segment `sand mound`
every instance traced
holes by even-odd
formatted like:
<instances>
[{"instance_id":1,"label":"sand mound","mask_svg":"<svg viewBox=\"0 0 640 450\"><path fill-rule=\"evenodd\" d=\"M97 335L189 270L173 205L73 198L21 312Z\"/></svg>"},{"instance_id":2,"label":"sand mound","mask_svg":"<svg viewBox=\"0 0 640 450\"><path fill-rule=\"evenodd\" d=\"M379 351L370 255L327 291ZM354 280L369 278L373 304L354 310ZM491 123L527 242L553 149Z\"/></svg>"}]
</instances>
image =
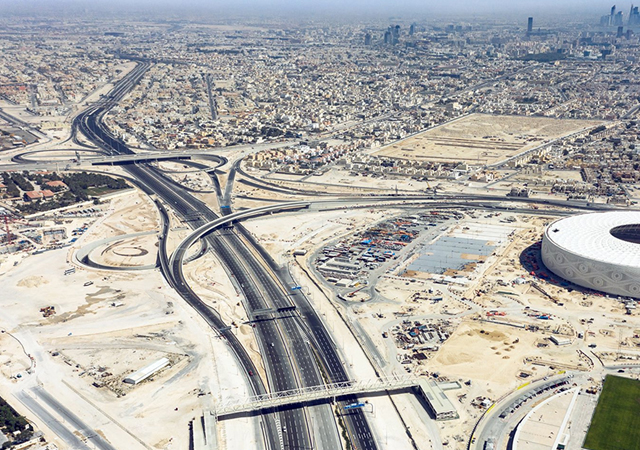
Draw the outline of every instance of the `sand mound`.
<instances>
[{"instance_id":1,"label":"sand mound","mask_svg":"<svg viewBox=\"0 0 640 450\"><path fill-rule=\"evenodd\" d=\"M492 331L488 332L483 330L471 330L464 333L464 336L477 337L483 338L492 341L504 341L507 336L503 333L499 331ZM492 349L496 349L493 346Z\"/></svg>"},{"instance_id":2,"label":"sand mound","mask_svg":"<svg viewBox=\"0 0 640 450\"><path fill-rule=\"evenodd\" d=\"M49 283L49 281L42 276L31 276L21 279L17 284L17 286L22 287L32 288L36 288Z\"/></svg>"}]
</instances>

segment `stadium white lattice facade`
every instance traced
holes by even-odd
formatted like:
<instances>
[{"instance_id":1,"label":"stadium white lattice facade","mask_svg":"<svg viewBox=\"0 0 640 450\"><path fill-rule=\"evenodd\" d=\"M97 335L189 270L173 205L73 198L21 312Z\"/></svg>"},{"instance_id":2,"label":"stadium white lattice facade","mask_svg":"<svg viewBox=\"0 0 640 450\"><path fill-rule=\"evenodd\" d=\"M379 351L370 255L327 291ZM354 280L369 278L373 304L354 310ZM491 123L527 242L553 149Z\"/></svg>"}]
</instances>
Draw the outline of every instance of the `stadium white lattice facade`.
<instances>
[{"instance_id":1,"label":"stadium white lattice facade","mask_svg":"<svg viewBox=\"0 0 640 450\"><path fill-rule=\"evenodd\" d=\"M615 295L640 298L640 212L606 212L579 215L561 219L549 225L544 234L542 244L542 259L546 267L555 274L577 285Z\"/></svg>"}]
</instances>

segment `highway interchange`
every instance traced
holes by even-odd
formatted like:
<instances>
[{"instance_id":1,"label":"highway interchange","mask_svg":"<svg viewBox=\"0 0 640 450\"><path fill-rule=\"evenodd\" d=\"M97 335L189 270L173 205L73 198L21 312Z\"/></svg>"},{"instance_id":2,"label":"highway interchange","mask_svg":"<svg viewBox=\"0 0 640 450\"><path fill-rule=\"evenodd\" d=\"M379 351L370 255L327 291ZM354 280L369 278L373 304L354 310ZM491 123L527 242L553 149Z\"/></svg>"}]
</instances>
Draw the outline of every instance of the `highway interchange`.
<instances>
[{"instance_id":1,"label":"highway interchange","mask_svg":"<svg viewBox=\"0 0 640 450\"><path fill-rule=\"evenodd\" d=\"M301 386L314 386L324 383L323 370L327 381L342 381L348 379L337 349L331 344L326 330L311 308L303 300L300 292L301 314L305 314L313 339L304 339L298 315L283 316L276 320L257 321L255 329L268 375L267 384L271 391L289 390ZM207 236L208 245L233 276L237 287L242 293L248 313L265 308L282 308L292 306L289 288L259 257L259 252L249 247L251 243L234 232L218 231ZM339 435L330 406L320 405L303 408L289 409L266 416L267 441L270 448L302 449L307 448L340 448ZM148 164L133 163L124 167L147 192L156 195L194 228L216 219L217 215L209 208ZM111 92L96 105L78 115L72 125L110 156L134 153L103 128L102 119L108 110L136 84L150 65L143 62L118 83ZM181 273L173 267L165 274L177 291L202 315L210 316L208 322L219 331L228 327L205 306L188 286ZM368 424L362 411L345 416L354 447L365 450L377 448ZM235 342L232 346L256 394L263 393L266 388L246 354ZM315 342L322 342L314 355L313 350ZM315 357L319 357L323 367L318 367Z\"/></svg>"},{"instance_id":2,"label":"highway interchange","mask_svg":"<svg viewBox=\"0 0 640 450\"><path fill-rule=\"evenodd\" d=\"M224 190L212 169L210 172L223 209L219 215L183 187L166 177L160 170L145 162L135 162L123 165L131 180L148 194L154 196L163 221L159 253L160 266L167 281L203 318L219 335L224 337L236 356L254 394L291 390L296 388L350 380L339 351L322 321L301 290L291 291L296 284L290 274L275 263L242 226L237 224L232 228L210 226L227 214L231 220L242 220L242 214L233 215L231 195L236 174L244 175L242 182L269 191L301 195L320 194L302 190L285 189L251 177L240 171L238 158L232 166ZM211 250L225 267L241 297L249 317L255 319L255 332L268 377L264 381L246 350L217 312L206 306L188 284L182 271L185 258L190 248L199 238L203 239L203 251ZM343 448L331 405L322 404L283 409L262 416L266 447L272 449ZM138 83L151 64L142 61L98 102L76 116L73 122L72 138L75 143L90 148L79 136L84 135L95 147L92 151L101 152L110 157L136 154L123 143L112 136L102 123L105 114ZM358 207L363 208L398 205L409 207L432 205L452 207L494 207L505 198L494 196L450 195L372 196L346 195L340 198L319 199L303 206L315 211ZM363 411L358 410L343 416L350 440L356 449L377 449L376 440ZM206 233L194 234L169 255L166 247L169 222L168 207L194 230L207 229ZM500 426L492 417L477 435L478 449L487 436L498 433ZM579 203L571 205L559 200L542 202L559 208L569 206L592 210L592 206ZM531 199L510 199L524 203L522 208L513 211L535 214L525 203L531 203ZM43 166L25 157L14 159L20 164ZM98 439L91 442L102 449L112 448L103 440ZM228 162L225 157L210 156L220 167ZM344 398L342 404L353 402L356 398ZM277 312L266 315L259 312L268 309ZM33 403L27 396L23 399L26 404ZM274 208L288 209L291 205L283 205ZM86 448L85 443L78 443L78 448ZM249 215L262 213L252 210ZM77 427L84 427L78 420Z\"/></svg>"}]
</instances>

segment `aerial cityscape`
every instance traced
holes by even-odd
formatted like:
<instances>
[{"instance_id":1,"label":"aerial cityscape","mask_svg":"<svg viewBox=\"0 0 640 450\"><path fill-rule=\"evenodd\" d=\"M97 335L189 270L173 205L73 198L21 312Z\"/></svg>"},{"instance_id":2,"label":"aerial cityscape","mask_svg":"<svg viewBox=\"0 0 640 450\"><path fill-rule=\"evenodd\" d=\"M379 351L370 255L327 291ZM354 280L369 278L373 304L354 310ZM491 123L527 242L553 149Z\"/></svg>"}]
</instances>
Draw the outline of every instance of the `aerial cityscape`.
<instances>
[{"instance_id":1,"label":"aerial cityscape","mask_svg":"<svg viewBox=\"0 0 640 450\"><path fill-rule=\"evenodd\" d=\"M83 0L0 1L0 447L6 450L640 450L640 6L599 1L509 2L498 0L353 4L244 0L232 5L186 2L94 3Z\"/></svg>"}]
</instances>

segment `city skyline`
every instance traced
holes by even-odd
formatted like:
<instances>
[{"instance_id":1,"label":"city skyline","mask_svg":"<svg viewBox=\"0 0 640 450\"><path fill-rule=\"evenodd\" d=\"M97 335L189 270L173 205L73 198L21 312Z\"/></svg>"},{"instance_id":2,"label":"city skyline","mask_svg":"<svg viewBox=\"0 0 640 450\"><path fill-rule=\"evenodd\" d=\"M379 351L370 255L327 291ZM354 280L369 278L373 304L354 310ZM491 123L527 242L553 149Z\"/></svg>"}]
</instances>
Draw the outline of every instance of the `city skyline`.
<instances>
[{"instance_id":1,"label":"city skyline","mask_svg":"<svg viewBox=\"0 0 640 450\"><path fill-rule=\"evenodd\" d=\"M329 14L352 13L400 15L404 14L445 15L455 14L467 20L477 14L486 15L536 14L575 13L594 14L608 10L615 2L600 0L565 0L561 1L543 0L477 0L473 1L453 0L445 3L433 0L422 1L414 0L391 1L383 0L373 1L357 0L346 3L335 0L317 2L310 0L238 0L232 3L220 1L188 0L178 3L161 0L140 0L133 3L122 0L110 1L102 3L85 0L30 0L26 1L8 0L0 0L0 5L10 11L42 13L73 11L81 12L102 11L137 11L150 13L179 12L186 14L199 11L214 11L254 14L258 13L283 14L291 13L300 14L324 13ZM619 10L627 11L633 2L617 3Z\"/></svg>"},{"instance_id":2,"label":"city skyline","mask_svg":"<svg viewBox=\"0 0 640 450\"><path fill-rule=\"evenodd\" d=\"M640 14L636 5L598 2L469 1L337 2L241 0L237 2L12 1L0 0L0 441L2 448L41 450L503 450L507 449L640 450L640 350Z\"/></svg>"}]
</instances>

